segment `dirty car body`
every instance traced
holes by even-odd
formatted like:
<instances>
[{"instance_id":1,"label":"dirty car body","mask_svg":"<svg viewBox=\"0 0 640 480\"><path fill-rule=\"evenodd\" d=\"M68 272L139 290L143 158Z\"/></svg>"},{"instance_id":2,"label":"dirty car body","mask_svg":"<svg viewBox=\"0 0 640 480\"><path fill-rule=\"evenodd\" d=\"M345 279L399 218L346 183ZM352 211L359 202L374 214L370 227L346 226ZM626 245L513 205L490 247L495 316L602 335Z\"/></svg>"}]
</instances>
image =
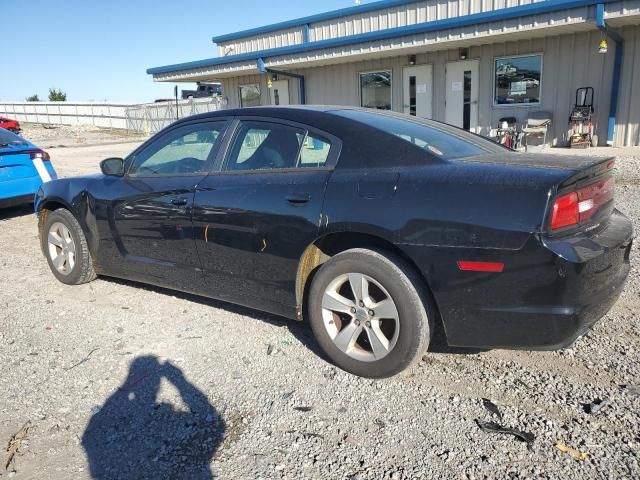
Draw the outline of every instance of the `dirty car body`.
<instances>
[{"instance_id":1,"label":"dirty car body","mask_svg":"<svg viewBox=\"0 0 640 480\"><path fill-rule=\"evenodd\" d=\"M571 344L609 310L621 292L630 268L632 223L614 207L612 159L517 154L484 139L437 122L343 107L299 107L228 110L184 119L161 132L124 159L124 174L68 178L43 185L36 198L41 220L60 207L70 210L83 228L96 274L124 278L228 301L295 319L302 319L308 287L319 265L348 248L370 248L391 252L415 270L425 296L431 299L449 345L486 348L553 349ZM149 161L162 145L177 141L176 149L189 142L188 134L197 142L208 137L211 147L206 156L182 158L169 167L151 168L163 162ZM273 133L280 129L295 131L299 144ZM281 162L291 149L296 156L292 164Z\"/></svg>"}]
</instances>

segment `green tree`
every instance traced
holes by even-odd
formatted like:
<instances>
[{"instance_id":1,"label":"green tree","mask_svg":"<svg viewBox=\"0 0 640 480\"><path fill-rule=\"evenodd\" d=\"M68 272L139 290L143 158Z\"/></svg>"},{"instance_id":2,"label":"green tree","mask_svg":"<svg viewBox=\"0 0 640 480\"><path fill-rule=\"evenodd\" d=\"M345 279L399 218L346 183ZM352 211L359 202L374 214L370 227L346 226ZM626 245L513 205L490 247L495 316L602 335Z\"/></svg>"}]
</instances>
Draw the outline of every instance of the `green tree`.
<instances>
[{"instance_id":1,"label":"green tree","mask_svg":"<svg viewBox=\"0 0 640 480\"><path fill-rule=\"evenodd\" d=\"M34 94L26 98L26 101L29 102L39 102L40 100L38 94Z\"/></svg>"},{"instance_id":2,"label":"green tree","mask_svg":"<svg viewBox=\"0 0 640 480\"><path fill-rule=\"evenodd\" d=\"M61 91L61 90L53 88L50 88L48 97L49 101L59 101L63 102L67 100L67 96L66 93Z\"/></svg>"}]
</instances>

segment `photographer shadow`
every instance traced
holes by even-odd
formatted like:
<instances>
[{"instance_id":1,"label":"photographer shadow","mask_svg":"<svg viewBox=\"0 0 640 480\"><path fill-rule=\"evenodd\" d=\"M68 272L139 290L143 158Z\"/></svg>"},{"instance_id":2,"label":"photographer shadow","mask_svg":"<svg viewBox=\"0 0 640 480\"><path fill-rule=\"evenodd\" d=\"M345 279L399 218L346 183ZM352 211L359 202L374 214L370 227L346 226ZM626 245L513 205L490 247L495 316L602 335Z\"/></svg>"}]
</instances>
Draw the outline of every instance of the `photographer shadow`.
<instances>
[{"instance_id":1,"label":"photographer shadow","mask_svg":"<svg viewBox=\"0 0 640 480\"><path fill-rule=\"evenodd\" d=\"M223 438L224 422L202 392L187 381L181 370L168 362L162 363L155 356L146 356L133 359L127 377L122 386L110 396L101 408L97 408L86 428L81 441L87 455L92 479L185 479L208 480L213 478L210 463ZM162 379L172 384L178 391L185 408L177 409L174 405L157 401Z\"/></svg>"}]
</instances>

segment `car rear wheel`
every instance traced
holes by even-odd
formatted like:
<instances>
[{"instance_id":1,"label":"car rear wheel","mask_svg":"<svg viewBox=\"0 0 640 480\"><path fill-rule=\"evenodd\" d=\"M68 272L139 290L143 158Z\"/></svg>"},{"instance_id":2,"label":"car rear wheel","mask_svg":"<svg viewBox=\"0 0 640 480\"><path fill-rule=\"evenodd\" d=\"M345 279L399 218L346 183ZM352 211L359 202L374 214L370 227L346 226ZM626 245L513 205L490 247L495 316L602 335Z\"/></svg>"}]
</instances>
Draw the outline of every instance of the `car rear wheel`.
<instances>
[{"instance_id":1,"label":"car rear wheel","mask_svg":"<svg viewBox=\"0 0 640 480\"><path fill-rule=\"evenodd\" d=\"M45 221L43 232L42 247L52 272L57 279L63 283L71 285L83 284L94 280L96 276L85 236L78 222L71 212L65 209L58 209L48 214Z\"/></svg>"},{"instance_id":2,"label":"car rear wheel","mask_svg":"<svg viewBox=\"0 0 640 480\"><path fill-rule=\"evenodd\" d=\"M411 366L422 354L429 344L431 334L430 321L431 305L421 290L421 280L410 266L399 257L386 252L363 249L351 249L336 255L322 266L314 277L309 294L309 319L317 341L328 356L337 366L356 375L373 378L389 377Z\"/></svg>"}]
</instances>

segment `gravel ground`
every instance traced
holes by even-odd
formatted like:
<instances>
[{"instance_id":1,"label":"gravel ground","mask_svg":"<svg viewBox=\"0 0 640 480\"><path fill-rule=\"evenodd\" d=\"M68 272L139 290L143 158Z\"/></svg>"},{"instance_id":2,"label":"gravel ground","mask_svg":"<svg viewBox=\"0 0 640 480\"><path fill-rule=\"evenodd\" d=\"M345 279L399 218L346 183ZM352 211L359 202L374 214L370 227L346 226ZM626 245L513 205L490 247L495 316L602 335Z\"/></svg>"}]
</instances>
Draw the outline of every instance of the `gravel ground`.
<instances>
[{"instance_id":1,"label":"gravel ground","mask_svg":"<svg viewBox=\"0 0 640 480\"><path fill-rule=\"evenodd\" d=\"M111 144L136 141L142 141L145 137L136 133L131 133L121 130L114 130L82 125L74 126L50 125L27 123L21 123L22 130L20 134L42 148L48 149L56 147L71 147L87 145Z\"/></svg>"},{"instance_id":2,"label":"gravel ground","mask_svg":"<svg viewBox=\"0 0 640 480\"><path fill-rule=\"evenodd\" d=\"M640 278L635 245L633 269L625 293L611 312L571 348L557 352L490 351L463 355L448 351L426 353L422 362L402 376L379 382L350 376L327 363L319 353L308 326L219 302L104 278L76 288L56 283L39 251L35 218L26 208L0 212L0 330L0 477L63 479L112 478L286 478L412 479L425 478L640 478L640 390L620 386L640 384ZM640 150L605 150L618 154L618 205L640 230ZM125 153L136 145L50 149L61 176L96 171L99 159ZM482 432L475 420L494 421L536 436L531 446L511 436ZM588 455L580 461L554 447L559 442ZM597 414L585 413L585 405L599 398L607 402ZM483 405L483 397L499 407L501 418ZM4 465L10 452L16 452L6 471Z\"/></svg>"}]
</instances>

